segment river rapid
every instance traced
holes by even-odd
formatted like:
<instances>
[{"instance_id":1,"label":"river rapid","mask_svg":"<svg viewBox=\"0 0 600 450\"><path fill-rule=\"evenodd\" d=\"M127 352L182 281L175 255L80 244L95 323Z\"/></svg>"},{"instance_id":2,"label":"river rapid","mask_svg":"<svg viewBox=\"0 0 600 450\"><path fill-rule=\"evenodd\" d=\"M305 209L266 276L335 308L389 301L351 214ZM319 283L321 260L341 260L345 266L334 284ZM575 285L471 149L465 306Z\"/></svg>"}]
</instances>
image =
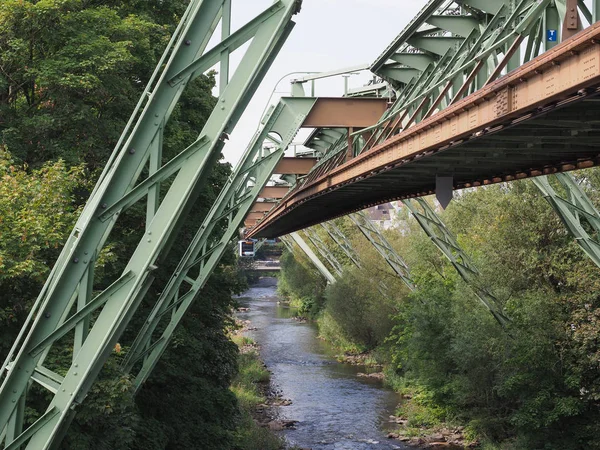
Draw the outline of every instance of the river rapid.
<instances>
[{"instance_id":1,"label":"river rapid","mask_svg":"<svg viewBox=\"0 0 600 450\"><path fill-rule=\"evenodd\" d=\"M337 362L334 351L324 342L318 339L315 325L294 320L293 310L278 303L279 299L276 294L276 279L266 278L239 297L240 305L250 309L237 314L238 319L251 321L250 330L245 333L260 345L261 357L272 374L271 380L272 386L284 398L292 400L292 405L275 407L275 413L280 420L298 420L296 428L282 431L289 444L308 449L316 450L409 449L399 442L387 439L387 433L393 429L388 419L401 399L396 393L383 387L381 381L356 376L360 372L366 372L366 368Z\"/></svg>"}]
</instances>

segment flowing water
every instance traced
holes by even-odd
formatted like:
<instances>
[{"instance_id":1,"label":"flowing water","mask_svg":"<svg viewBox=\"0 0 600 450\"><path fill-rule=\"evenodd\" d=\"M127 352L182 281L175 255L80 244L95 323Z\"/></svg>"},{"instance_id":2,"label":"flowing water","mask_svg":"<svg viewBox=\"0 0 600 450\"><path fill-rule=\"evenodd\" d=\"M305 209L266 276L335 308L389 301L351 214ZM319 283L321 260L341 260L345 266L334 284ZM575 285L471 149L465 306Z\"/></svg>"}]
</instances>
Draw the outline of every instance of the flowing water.
<instances>
[{"instance_id":1,"label":"flowing water","mask_svg":"<svg viewBox=\"0 0 600 450\"><path fill-rule=\"evenodd\" d=\"M245 333L260 345L262 359L272 373L271 381L274 388L281 392L281 396L292 401L292 405L275 408L278 418L285 420L298 420L297 428L282 431L290 444L314 450L408 449L399 442L387 439L387 432L391 430L389 419L400 399L393 391L383 388L381 381L356 376L360 372L366 372L366 368L337 362L334 357L334 353L328 345L317 338L317 330L313 324L301 323L293 319L293 311L277 303L275 279L262 279L260 284L251 288L239 299L242 306L249 307L248 311L238 314L239 319L251 321L251 330Z\"/></svg>"}]
</instances>

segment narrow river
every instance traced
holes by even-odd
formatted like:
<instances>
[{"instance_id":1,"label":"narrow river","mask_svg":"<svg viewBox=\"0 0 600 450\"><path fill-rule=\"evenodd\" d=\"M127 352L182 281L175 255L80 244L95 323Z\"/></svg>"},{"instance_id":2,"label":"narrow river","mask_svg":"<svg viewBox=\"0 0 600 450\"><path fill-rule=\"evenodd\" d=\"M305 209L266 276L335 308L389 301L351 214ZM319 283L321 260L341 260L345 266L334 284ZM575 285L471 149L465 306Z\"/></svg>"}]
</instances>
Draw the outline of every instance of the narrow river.
<instances>
[{"instance_id":1,"label":"narrow river","mask_svg":"<svg viewBox=\"0 0 600 450\"><path fill-rule=\"evenodd\" d=\"M292 401L292 405L275 408L280 419L298 421L296 429L282 431L291 445L314 450L408 449L399 442L387 439L387 432L391 429L388 420L401 398L392 391L384 388L380 381L356 376L360 372L365 372L365 368L338 363L328 345L317 338L317 330L313 324L301 323L293 319L293 312L288 308L277 304L275 279L262 279L260 284L251 288L239 299L241 305L250 309L237 315L241 320L251 320L251 330L245 333L260 345L263 360L272 374L272 385L283 397Z\"/></svg>"}]
</instances>

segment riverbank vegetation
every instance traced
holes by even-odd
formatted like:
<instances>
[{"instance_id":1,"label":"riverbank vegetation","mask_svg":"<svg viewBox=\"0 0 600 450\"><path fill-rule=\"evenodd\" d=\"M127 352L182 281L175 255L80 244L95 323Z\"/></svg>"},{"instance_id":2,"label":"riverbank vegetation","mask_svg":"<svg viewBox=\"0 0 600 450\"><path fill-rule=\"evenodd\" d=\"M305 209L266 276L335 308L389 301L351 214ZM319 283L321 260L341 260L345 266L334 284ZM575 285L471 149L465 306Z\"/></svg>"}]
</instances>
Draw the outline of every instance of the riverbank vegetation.
<instances>
[{"instance_id":1,"label":"riverbank vegetation","mask_svg":"<svg viewBox=\"0 0 600 450\"><path fill-rule=\"evenodd\" d=\"M479 283L495 295L510 322L502 328L404 208L400 213L400 228L386 231L386 237L408 264L416 289L410 292L348 219L337 220L360 255L362 269L347 266L336 283L326 287L322 278L300 251L283 256L280 291L298 302L320 325L321 335L346 352L370 352L384 365L388 383L407 397L398 414L408 420L403 430L416 434L447 424L465 426L464 434L488 449L546 449L567 450L600 448L597 436L600 431L600 378L599 363L600 271L568 235L562 223L531 181L522 181L461 192L441 216L481 272ZM598 171L590 170L577 175L595 201L599 200ZM323 232L322 238L343 262L341 251ZM379 280L386 284L385 295L380 292Z\"/></svg>"},{"instance_id":2,"label":"riverbank vegetation","mask_svg":"<svg viewBox=\"0 0 600 450\"><path fill-rule=\"evenodd\" d=\"M187 4L188 0L156 1L4 0L0 2L0 360L4 360L84 204L111 153ZM240 402L229 388L237 373L238 350L224 331L232 325L232 294L240 292L246 283L238 276L234 254L229 251L179 326L167 351L138 395L133 397L131 377L122 371L121 363L136 333L147 318L160 289L152 286L97 381L80 407L61 448L72 450L109 449L114 450L213 449L232 450L239 438ZM175 155L196 139L216 102L211 92L215 85L214 73L192 81L172 114L164 134L164 160ZM118 278L139 240L139 231L145 228L145 208L141 204L123 214L96 262L96 293ZM218 164L203 187L169 254L162 257L155 286L165 284L231 171L229 163ZM66 339L47 357L47 363L61 375L70 364L71 350ZM30 391L27 418L30 425L40 416L46 403L43 393L35 388Z\"/></svg>"},{"instance_id":3,"label":"riverbank vegetation","mask_svg":"<svg viewBox=\"0 0 600 450\"><path fill-rule=\"evenodd\" d=\"M265 405L267 400L265 392L269 387L270 374L260 359L255 343L251 339L237 334L233 339L241 350L238 359L239 371L232 383L231 389L238 400L241 416L235 434L235 448L241 450L278 450L284 447L283 439L275 434L267 428L257 423L257 410Z\"/></svg>"}]
</instances>

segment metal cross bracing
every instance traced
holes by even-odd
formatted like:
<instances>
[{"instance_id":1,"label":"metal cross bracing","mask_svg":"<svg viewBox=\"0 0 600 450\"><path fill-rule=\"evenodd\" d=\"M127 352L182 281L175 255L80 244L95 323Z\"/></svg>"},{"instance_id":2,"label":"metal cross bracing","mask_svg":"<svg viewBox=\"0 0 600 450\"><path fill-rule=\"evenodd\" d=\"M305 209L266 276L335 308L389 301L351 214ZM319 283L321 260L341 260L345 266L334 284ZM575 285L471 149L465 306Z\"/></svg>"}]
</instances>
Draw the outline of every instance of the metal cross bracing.
<instances>
[{"instance_id":1,"label":"metal cross bracing","mask_svg":"<svg viewBox=\"0 0 600 450\"><path fill-rule=\"evenodd\" d=\"M275 56L293 28L292 16L299 11L300 1L280 0L234 32L230 28L231 0L192 0L173 36L48 279L0 371L0 429L6 450L26 449L36 450L56 448L102 367L153 281L203 183L218 160L227 135L234 127ZM220 63L219 98L196 142L162 165L162 132L187 83ZM94 296L94 263L122 212L137 202L147 200L146 227L136 249L125 266L122 275L100 293ZM229 179L228 186L202 226L211 226L223 215L231 225L244 218L241 212L268 170L269 155L257 153L256 167L243 166ZM73 356L71 365L63 377L44 365L45 357L53 345L61 339L72 339ZM198 253L200 274L190 285L194 288L200 285L216 262L226 236L215 247L200 230L194 243L204 242ZM138 345L128 364L139 355L140 369L135 380L143 381L171 336L167 333L150 345ZM32 425L27 426L24 416L28 387L35 382L47 391L48 407ZM229 54L247 44L235 71L229 71ZM169 326L176 324L179 313L184 313L182 297L170 305L172 316ZM208 45L220 22L221 35L216 46L208 50ZM171 182L165 194L159 197L159 187L167 181ZM151 336L140 329L139 342ZM147 166L149 174L145 179L142 174ZM188 254L199 249L191 245ZM184 300L190 300L197 290Z\"/></svg>"},{"instance_id":2,"label":"metal cross bracing","mask_svg":"<svg viewBox=\"0 0 600 450\"><path fill-rule=\"evenodd\" d=\"M294 232L289 234L291 240L302 250L317 269L324 277L329 284L335 283L336 279L335 277L325 265L313 251L299 233ZM291 243L287 241L288 249L293 252L293 248ZM286 241L286 235L281 239Z\"/></svg>"},{"instance_id":3,"label":"metal cross bracing","mask_svg":"<svg viewBox=\"0 0 600 450\"><path fill-rule=\"evenodd\" d=\"M360 269L362 268L359 256L346 236L333 221L329 222L325 222L321 223L322 227L328 234L343 252L350 261Z\"/></svg>"},{"instance_id":4,"label":"metal cross bracing","mask_svg":"<svg viewBox=\"0 0 600 450\"><path fill-rule=\"evenodd\" d=\"M533 181L556 212L569 232L575 239L577 243L592 260L600 268L600 214L578 182L569 174L562 173L553 176L563 187L566 195L559 195L550 183L551 178L547 177L534 178Z\"/></svg>"},{"instance_id":5,"label":"metal cross bracing","mask_svg":"<svg viewBox=\"0 0 600 450\"><path fill-rule=\"evenodd\" d=\"M503 313L501 304L495 296L485 287L481 285L480 274L468 255L462 249L454 236L426 200L422 198L418 198L403 201L404 205L408 208L421 227L434 244L438 247L451 263L465 282L471 287L479 299L491 313L501 326L505 326L509 323L509 319Z\"/></svg>"},{"instance_id":6,"label":"metal cross bracing","mask_svg":"<svg viewBox=\"0 0 600 450\"><path fill-rule=\"evenodd\" d=\"M363 267L358 254L345 234L333 221L329 222L323 222L321 225L333 240L349 259L358 269L362 269ZM390 298L390 290L383 280L378 280L377 284L377 288L383 297Z\"/></svg>"},{"instance_id":7,"label":"metal cross bracing","mask_svg":"<svg viewBox=\"0 0 600 450\"><path fill-rule=\"evenodd\" d=\"M369 133L361 152L442 109L455 103L463 97L488 84L503 74L514 69L560 42L559 36L564 39L575 34L583 24L581 16L588 25L596 21L596 9L598 1L594 0L594 14L591 13L583 1L565 0L504 0L468 0L464 1L430 0L424 8L371 66L373 72L397 86L399 92L395 103L376 126L369 130L361 130L360 134Z\"/></svg>"},{"instance_id":8,"label":"metal cross bracing","mask_svg":"<svg viewBox=\"0 0 600 450\"><path fill-rule=\"evenodd\" d=\"M308 228L302 231L310 242L317 250L320 256L328 263L335 273L337 277L341 276L343 272L343 267L337 258L329 249L318 234L313 228Z\"/></svg>"},{"instance_id":9,"label":"metal cross bracing","mask_svg":"<svg viewBox=\"0 0 600 450\"><path fill-rule=\"evenodd\" d=\"M479 0L465 1L431 0L372 65L370 70L392 84L397 90L396 100L376 125L357 131L351 140L359 142L353 150L355 156L373 147L412 125L417 123L489 83L505 72L509 71L554 45L555 41L544 39L543 32L548 29L559 30L559 11L566 7L565 2L528 0L514 1ZM584 3L580 1L582 13L590 23L592 18Z\"/></svg>"},{"instance_id":10,"label":"metal cross bracing","mask_svg":"<svg viewBox=\"0 0 600 450\"><path fill-rule=\"evenodd\" d=\"M314 99L288 99L281 100L274 108L269 110L263 121L265 125L258 131L203 222L189 247L156 303L150 316L142 328L128 353L124 363L124 371L129 372L139 364L134 384L135 390L139 389L153 369L165 350L176 327L203 287L227 248L227 244L236 236L245 218L296 134L306 116L314 103ZM168 321L163 333L153 336L161 320ZM274 148L266 149L264 143L276 144Z\"/></svg>"},{"instance_id":11,"label":"metal cross bracing","mask_svg":"<svg viewBox=\"0 0 600 450\"><path fill-rule=\"evenodd\" d=\"M364 211L348 215L349 217L356 225L367 240L369 241L397 275L412 292L415 288L414 282L410 279L410 272L407 264L398 254L380 230L372 222Z\"/></svg>"},{"instance_id":12,"label":"metal cross bracing","mask_svg":"<svg viewBox=\"0 0 600 450\"><path fill-rule=\"evenodd\" d=\"M257 236L283 234L383 202L435 193L437 177L451 178L453 189L476 186L592 166L600 162L596 150L600 137L595 130L577 130L575 124L597 114L598 71L589 72L598 57L599 26L597 22L598 0L587 3L570 0L523 0L519 1L469 0L459 2L432 0L370 68L373 72L396 86L396 100L375 125L356 130L329 146L322 161L291 192L285 204L274 209L250 235ZM589 25L593 25L554 49L562 39Z\"/></svg>"}]
</instances>

